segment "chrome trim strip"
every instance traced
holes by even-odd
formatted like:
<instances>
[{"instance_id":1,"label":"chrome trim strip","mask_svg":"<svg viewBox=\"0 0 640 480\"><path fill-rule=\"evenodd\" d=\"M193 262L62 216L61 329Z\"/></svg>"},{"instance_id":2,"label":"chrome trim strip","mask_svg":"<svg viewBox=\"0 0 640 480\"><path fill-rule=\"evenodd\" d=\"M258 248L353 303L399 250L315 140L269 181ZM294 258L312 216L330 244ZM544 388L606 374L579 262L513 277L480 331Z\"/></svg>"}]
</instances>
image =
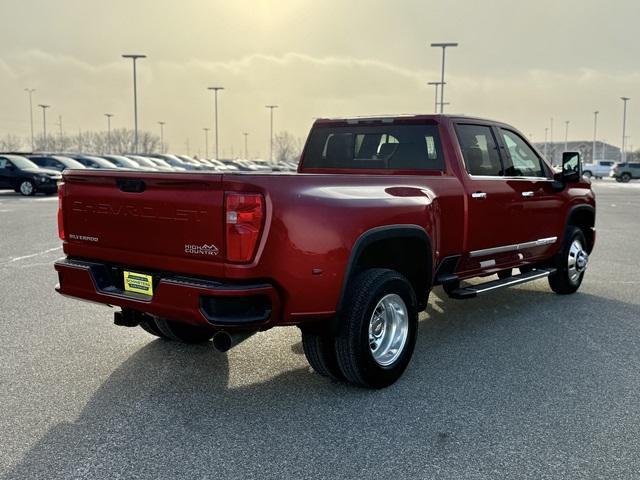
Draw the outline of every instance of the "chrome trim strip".
<instances>
[{"instance_id":1,"label":"chrome trim strip","mask_svg":"<svg viewBox=\"0 0 640 480\"><path fill-rule=\"evenodd\" d=\"M554 180L548 177L538 177L516 176L487 176L467 174L473 180L508 180L510 181L515 180L538 181L544 181L553 182Z\"/></svg>"},{"instance_id":2,"label":"chrome trim strip","mask_svg":"<svg viewBox=\"0 0 640 480\"><path fill-rule=\"evenodd\" d=\"M473 251L469 254L471 258L487 256L502 253L513 251L517 251L535 247L553 244L557 241L557 237L547 237L549 238L538 239L538 240L522 243L495 247Z\"/></svg>"},{"instance_id":3,"label":"chrome trim strip","mask_svg":"<svg viewBox=\"0 0 640 480\"><path fill-rule=\"evenodd\" d=\"M545 270L535 271L530 274L523 276L517 276L510 280L503 283L501 282L495 282L494 284L484 287L480 284L476 286L468 287L469 289L473 290L478 294L482 294L496 289L505 288L525 283L547 277L556 270L554 269L543 269Z\"/></svg>"}]
</instances>

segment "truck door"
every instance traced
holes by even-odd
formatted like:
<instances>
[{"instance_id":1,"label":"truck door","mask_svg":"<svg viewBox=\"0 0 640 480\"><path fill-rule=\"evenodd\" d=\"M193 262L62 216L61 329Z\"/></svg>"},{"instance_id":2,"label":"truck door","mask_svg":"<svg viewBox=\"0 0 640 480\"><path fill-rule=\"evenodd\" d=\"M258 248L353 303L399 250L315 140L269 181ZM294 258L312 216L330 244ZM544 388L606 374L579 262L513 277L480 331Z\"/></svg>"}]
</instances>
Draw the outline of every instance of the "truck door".
<instances>
[{"instance_id":1,"label":"truck door","mask_svg":"<svg viewBox=\"0 0 640 480\"><path fill-rule=\"evenodd\" d=\"M456 124L456 130L466 170L463 174L467 208L465 235L463 245L464 254L459 267L459 271L484 270L517 260L517 245L521 237L518 227L521 222L518 218L518 205L515 191L504 178L504 168L495 129L489 124L477 123Z\"/></svg>"},{"instance_id":2,"label":"truck door","mask_svg":"<svg viewBox=\"0 0 640 480\"><path fill-rule=\"evenodd\" d=\"M564 218L557 213L562 211L563 203L559 194L552 189L553 179L551 173L537 153L518 132L501 126L498 130L498 138L503 152L502 156L505 168L505 180L515 193L514 208L521 213L515 220L519 234L518 241L520 245L519 249L525 260L530 260L543 255L550 249L554 248L562 233Z\"/></svg>"}]
</instances>

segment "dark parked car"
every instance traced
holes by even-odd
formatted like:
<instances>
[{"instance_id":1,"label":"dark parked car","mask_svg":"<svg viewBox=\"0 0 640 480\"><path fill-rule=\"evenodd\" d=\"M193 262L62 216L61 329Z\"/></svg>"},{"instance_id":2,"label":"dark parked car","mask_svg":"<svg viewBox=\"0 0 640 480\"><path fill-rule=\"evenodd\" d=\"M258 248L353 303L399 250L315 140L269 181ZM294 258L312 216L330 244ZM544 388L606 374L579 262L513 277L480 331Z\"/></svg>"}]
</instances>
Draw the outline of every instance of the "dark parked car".
<instances>
[{"instance_id":1,"label":"dark parked car","mask_svg":"<svg viewBox=\"0 0 640 480\"><path fill-rule=\"evenodd\" d=\"M52 194L57 192L57 186L62 178L59 171L41 168L28 159L24 157L16 155L0 155L0 189L7 188L15 190L25 196L31 196L38 192Z\"/></svg>"},{"instance_id":2,"label":"dark parked car","mask_svg":"<svg viewBox=\"0 0 640 480\"><path fill-rule=\"evenodd\" d=\"M69 157L63 156L53 155L31 154L26 157L39 167L56 170L61 172L67 169L82 169L86 168L83 164Z\"/></svg>"},{"instance_id":3,"label":"dark parked car","mask_svg":"<svg viewBox=\"0 0 640 480\"><path fill-rule=\"evenodd\" d=\"M119 169L116 165L109 161L105 159L89 155L74 154L69 156L83 165L88 168L99 169Z\"/></svg>"}]
</instances>

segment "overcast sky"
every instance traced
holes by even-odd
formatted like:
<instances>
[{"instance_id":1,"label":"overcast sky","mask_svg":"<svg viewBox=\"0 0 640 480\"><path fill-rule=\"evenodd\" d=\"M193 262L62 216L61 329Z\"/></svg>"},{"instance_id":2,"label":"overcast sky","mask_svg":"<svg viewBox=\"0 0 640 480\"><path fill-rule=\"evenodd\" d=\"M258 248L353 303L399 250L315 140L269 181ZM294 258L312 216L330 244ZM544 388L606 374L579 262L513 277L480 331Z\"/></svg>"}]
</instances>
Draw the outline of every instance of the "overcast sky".
<instances>
[{"instance_id":1,"label":"overcast sky","mask_svg":"<svg viewBox=\"0 0 640 480\"><path fill-rule=\"evenodd\" d=\"M541 142L550 117L554 118L554 140L564 140L565 120L570 120L569 140L593 138L593 110L600 110L600 139L621 144L622 95L632 97L629 107L629 143L640 148L640 2L636 0L529 0L439 0L228 0L0 0L0 134L28 135L28 103L24 87L36 88L34 103L51 103L50 126L62 114L65 131L106 129L105 112L114 113L113 127L133 126L131 63L120 58L121 53L143 53L149 56L138 67L140 128L158 132L158 120L166 121L165 135L173 151L184 153L187 138L193 154L204 150L203 127L212 127L212 97L206 86L225 86L220 95L220 152L228 156L241 153L244 131L248 132L251 155L268 154L268 112L263 106L272 102L281 106L276 112L276 131L287 130L304 138L314 117L393 113L430 113L433 109L433 89L425 83L439 79L441 52L427 46L434 41L459 41L460 47L447 51L447 96L449 112L492 117L512 124ZM37 112L36 133L42 131L41 112Z\"/></svg>"}]
</instances>

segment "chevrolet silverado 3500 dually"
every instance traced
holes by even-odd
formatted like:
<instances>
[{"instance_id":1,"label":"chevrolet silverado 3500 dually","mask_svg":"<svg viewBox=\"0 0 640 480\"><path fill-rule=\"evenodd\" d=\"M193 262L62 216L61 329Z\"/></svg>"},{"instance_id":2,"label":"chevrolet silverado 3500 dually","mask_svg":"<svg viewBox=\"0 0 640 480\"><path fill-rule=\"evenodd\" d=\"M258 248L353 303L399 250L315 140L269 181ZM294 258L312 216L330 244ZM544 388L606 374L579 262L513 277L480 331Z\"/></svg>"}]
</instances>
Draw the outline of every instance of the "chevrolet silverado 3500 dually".
<instances>
[{"instance_id":1,"label":"chevrolet silverado 3500 dually","mask_svg":"<svg viewBox=\"0 0 640 480\"><path fill-rule=\"evenodd\" d=\"M582 177L579 154L566 151L561 173L557 173L519 131L508 125L483 119L438 115L388 117L316 120L310 132L296 174L110 171L65 171L59 194L59 233L66 257L56 262L60 294L118 307L115 324L140 327L155 336L183 342L212 342L222 352L258 331L285 325L300 326L305 356L317 374L376 389L398 380L413 354L420 311L426 308L430 290L440 284L451 298L468 299L507 287L546 277L553 292L570 295L580 287L595 240L595 201L590 182ZM465 282L480 276L483 281Z\"/></svg>"}]
</instances>

